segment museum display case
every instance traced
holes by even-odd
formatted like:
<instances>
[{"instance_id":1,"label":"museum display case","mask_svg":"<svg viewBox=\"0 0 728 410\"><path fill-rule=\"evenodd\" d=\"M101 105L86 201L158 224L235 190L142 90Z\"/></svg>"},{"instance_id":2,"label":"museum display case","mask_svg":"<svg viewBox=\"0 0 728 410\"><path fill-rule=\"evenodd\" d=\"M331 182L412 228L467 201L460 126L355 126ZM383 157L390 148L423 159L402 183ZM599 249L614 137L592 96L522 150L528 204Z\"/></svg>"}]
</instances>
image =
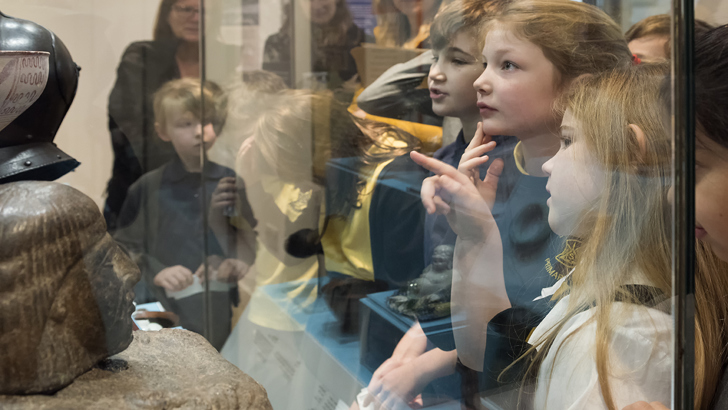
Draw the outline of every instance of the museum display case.
<instances>
[{"instance_id":1,"label":"museum display case","mask_svg":"<svg viewBox=\"0 0 728 410\"><path fill-rule=\"evenodd\" d=\"M720 85L722 24L728 23L728 3L712 0L638 0L174 0L82 3L41 0L0 5L0 236L5 243L0 260L0 408L54 408L97 405L161 408L165 405L289 409L638 409L642 400L658 409L720 408L724 395L725 317L721 198L724 141L719 134L728 94Z\"/></svg>"}]
</instances>

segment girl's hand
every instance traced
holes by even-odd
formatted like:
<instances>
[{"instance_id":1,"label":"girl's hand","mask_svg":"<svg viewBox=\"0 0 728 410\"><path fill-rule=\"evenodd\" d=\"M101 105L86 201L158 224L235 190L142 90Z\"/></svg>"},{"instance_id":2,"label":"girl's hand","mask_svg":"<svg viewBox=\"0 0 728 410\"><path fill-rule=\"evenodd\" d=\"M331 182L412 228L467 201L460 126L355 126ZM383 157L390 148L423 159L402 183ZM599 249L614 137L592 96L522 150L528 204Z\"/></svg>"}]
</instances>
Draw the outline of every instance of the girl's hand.
<instances>
[{"instance_id":1,"label":"girl's hand","mask_svg":"<svg viewBox=\"0 0 728 410\"><path fill-rule=\"evenodd\" d=\"M659 402L655 402L649 403L642 401L626 406L623 410L668 410L670 409Z\"/></svg>"},{"instance_id":2,"label":"girl's hand","mask_svg":"<svg viewBox=\"0 0 728 410\"><path fill-rule=\"evenodd\" d=\"M386 409L388 410L417 408L419 403L418 396L424 387L424 379L420 377L421 373L414 365L415 361L399 365L392 363L387 372L377 379L373 377L368 388L369 396L363 404L366 406L373 402L376 409ZM386 362L380 368L385 366Z\"/></svg>"},{"instance_id":3,"label":"girl's hand","mask_svg":"<svg viewBox=\"0 0 728 410\"><path fill-rule=\"evenodd\" d=\"M478 182L480 179L479 168L483 163L487 162L487 157L484 157L485 154L493 150L496 146L496 144L489 135L484 134L481 121L477 125L476 132L462 156L459 163L458 170L469 176L474 183Z\"/></svg>"},{"instance_id":4,"label":"girl's hand","mask_svg":"<svg viewBox=\"0 0 728 410\"><path fill-rule=\"evenodd\" d=\"M399 373L394 371L403 366L408 364L422 355L426 351L427 345L427 339L418 321L416 322L405 334L396 347L391 357L379 366L373 375L367 389L370 393L368 397L364 402L365 406L377 401L375 394L388 395L390 391L405 392L409 390L413 386L404 386L408 383L397 383L397 387L392 385L390 373ZM409 392L408 395L418 394L416 392ZM411 379L408 384L414 384Z\"/></svg>"},{"instance_id":5,"label":"girl's hand","mask_svg":"<svg viewBox=\"0 0 728 410\"><path fill-rule=\"evenodd\" d=\"M460 239L481 241L495 225L491 212L495 198L495 194L499 178L503 168L503 160L495 160L489 168L485 179L481 181L477 175L478 187L474 184L470 178L453 167L440 161L412 151L411 156L415 162L437 175L428 178L423 182L421 193L422 202L429 214L438 213L446 215L448 222Z\"/></svg>"},{"instance_id":6,"label":"girl's hand","mask_svg":"<svg viewBox=\"0 0 728 410\"><path fill-rule=\"evenodd\" d=\"M482 123L478 123L476 133L461 158L458 168L459 171L469 177L480 193L483 198L491 209L495 201L495 197L497 185L497 179L495 180L496 186L491 186L493 179L480 180L480 166L488 162L489 156L485 155L496 147L496 144L489 135L485 135L482 129Z\"/></svg>"}]
</instances>

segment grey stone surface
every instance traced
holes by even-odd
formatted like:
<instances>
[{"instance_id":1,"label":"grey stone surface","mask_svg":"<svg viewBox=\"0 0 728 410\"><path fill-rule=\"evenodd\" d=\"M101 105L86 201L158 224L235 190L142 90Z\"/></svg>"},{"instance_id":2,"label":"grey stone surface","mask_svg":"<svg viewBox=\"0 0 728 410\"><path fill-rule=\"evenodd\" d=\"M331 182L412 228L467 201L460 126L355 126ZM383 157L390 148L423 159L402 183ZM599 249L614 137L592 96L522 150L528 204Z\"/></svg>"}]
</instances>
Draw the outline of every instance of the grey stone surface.
<instances>
[{"instance_id":1,"label":"grey stone surface","mask_svg":"<svg viewBox=\"0 0 728 410\"><path fill-rule=\"evenodd\" d=\"M134 332L134 339L128 349L104 361L98 366L77 378L72 384L52 395L0 396L0 407L4 410L27 409L53 410L76 409L228 409L272 410L264 388L221 356L202 336L188 331L168 329L157 332Z\"/></svg>"}]
</instances>

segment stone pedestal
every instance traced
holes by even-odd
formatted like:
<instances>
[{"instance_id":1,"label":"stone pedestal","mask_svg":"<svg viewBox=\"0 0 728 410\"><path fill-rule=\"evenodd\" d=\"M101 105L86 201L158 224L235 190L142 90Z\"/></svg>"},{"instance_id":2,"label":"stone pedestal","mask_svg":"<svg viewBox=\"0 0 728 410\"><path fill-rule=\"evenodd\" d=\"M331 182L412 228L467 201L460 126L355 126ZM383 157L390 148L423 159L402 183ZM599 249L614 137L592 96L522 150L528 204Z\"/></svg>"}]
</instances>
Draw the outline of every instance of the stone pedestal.
<instances>
[{"instance_id":1,"label":"stone pedestal","mask_svg":"<svg viewBox=\"0 0 728 410\"><path fill-rule=\"evenodd\" d=\"M134 332L134 339L128 349L106 360L96 367L76 379L72 384L52 395L0 396L0 408L5 410L18 409L40 409L44 410L75 409L229 409L272 410L264 388L221 356L203 337L189 331L168 329L157 332Z\"/></svg>"}]
</instances>

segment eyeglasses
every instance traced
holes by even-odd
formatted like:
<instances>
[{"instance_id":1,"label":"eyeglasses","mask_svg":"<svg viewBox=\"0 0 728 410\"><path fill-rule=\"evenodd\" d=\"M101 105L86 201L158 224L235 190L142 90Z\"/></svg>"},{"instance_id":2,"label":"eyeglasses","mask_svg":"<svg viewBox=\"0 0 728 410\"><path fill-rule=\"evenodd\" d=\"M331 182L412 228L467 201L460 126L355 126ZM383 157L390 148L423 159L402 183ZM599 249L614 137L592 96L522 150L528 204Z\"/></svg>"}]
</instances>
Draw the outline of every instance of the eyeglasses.
<instances>
[{"instance_id":1,"label":"eyeglasses","mask_svg":"<svg viewBox=\"0 0 728 410\"><path fill-rule=\"evenodd\" d=\"M200 13L200 9L196 7L185 7L174 5L173 10L181 16L187 18L188 18Z\"/></svg>"}]
</instances>

